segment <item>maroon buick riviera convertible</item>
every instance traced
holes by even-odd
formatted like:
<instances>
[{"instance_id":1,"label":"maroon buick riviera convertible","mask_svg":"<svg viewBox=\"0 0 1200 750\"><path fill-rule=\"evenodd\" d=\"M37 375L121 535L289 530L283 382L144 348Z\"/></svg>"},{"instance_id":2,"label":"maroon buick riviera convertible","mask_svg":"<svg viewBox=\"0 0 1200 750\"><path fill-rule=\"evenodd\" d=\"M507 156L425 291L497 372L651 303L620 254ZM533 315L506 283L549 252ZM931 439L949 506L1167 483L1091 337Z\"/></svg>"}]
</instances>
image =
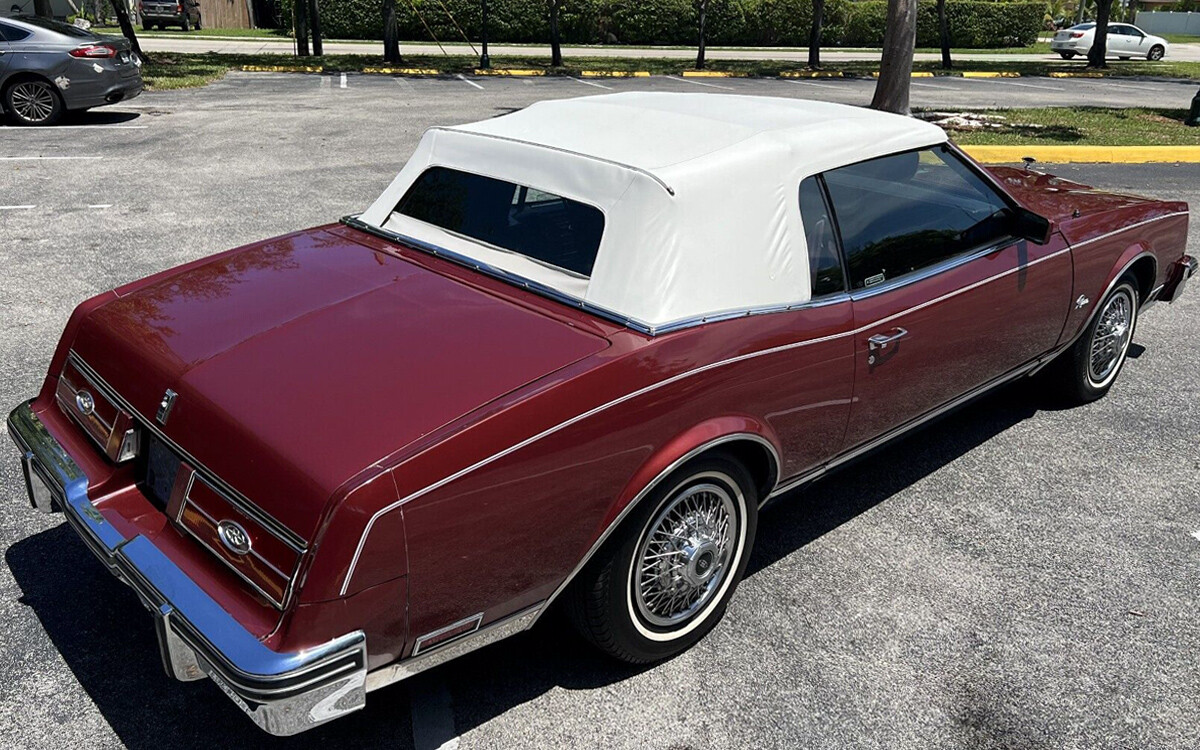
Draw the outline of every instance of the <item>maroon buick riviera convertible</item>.
<instances>
[{"instance_id":1,"label":"maroon buick riviera convertible","mask_svg":"<svg viewBox=\"0 0 1200 750\"><path fill-rule=\"evenodd\" d=\"M113 290L80 304L68 322L39 396L9 416L33 506L64 516L105 565L138 593L155 618L164 668L180 681L208 677L267 732L289 735L361 708L368 692L530 627L556 602L598 648L632 663L666 659L701 639L721 618L751 554L760 506L1005 381L1038 373L1076 403L1103 397L1122 367L1141 310L1178 297L1198 263L1185 253L1187 204L1108 193L1034 171L980 167L927 123L864 109L809 101L711 95L625 94L543 103L485 122L428 131L398 177L364 213L332 224L231 250Z\"/></svg>"}]
</instances>

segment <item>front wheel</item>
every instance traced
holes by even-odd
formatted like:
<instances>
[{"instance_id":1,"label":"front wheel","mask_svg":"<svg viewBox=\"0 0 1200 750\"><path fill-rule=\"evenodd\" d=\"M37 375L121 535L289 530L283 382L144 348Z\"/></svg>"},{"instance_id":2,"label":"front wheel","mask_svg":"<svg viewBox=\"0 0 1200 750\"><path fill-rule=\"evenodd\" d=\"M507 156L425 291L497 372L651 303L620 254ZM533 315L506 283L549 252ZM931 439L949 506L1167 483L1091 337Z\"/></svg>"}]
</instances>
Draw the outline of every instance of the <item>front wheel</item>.
<instances>
[{"instance_id":1,"label":"front wheel","mask_svg":"<svg viewBox=\"0 0 1200 750\"><path fill-rule=\"evenodd\" d=\"M1080 339L1064 354L1057 369L1064 396L1069 403L1082 404L1097 400L1108 392L1123 366L1136 328L1138 313L1138 295L1134 279L1125 275L1102 302L1098 311Z\"/></svg>"},{"instance_id":2,"label":"front wheel","mask_svg":"<svg viewBox=\"0 0 1200 750\"><path fill-rule=\"evenodd\" d=\"M756 532L758 496L753 480L743 465L724 454L714 454L691 461L657 485L575 580L566 602L569 616L582 635L606 653L629 663L648 663L670 658L698 642L721 618L747 565Z\"/></svg>"},{"instance_id":3,"label":"front wheel","mask_svg":"<svg viewBox=\"0 0 1200 750\"><path fill-rule=\"evenodd\" d=\"M1151 61L1157 61L1162 59L1165 54L1165 48L1161 45L1154 45L1149 51L1146 58Z\"/></svg>"}]
</instances>

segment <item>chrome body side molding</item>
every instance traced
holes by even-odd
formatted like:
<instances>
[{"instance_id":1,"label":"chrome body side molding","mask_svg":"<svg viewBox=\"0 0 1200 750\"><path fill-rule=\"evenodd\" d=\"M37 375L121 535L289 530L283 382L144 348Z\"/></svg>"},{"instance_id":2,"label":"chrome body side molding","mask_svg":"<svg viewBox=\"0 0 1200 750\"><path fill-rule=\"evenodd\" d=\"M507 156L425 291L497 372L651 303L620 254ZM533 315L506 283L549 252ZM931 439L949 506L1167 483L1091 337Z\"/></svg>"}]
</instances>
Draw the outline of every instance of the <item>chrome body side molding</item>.
<instances>
[{"instance_id":1,"label":"chrome body side molding","mask_svg":"<svg viewBox=\"0 0 1200 750\"><path fill-rule=\"evenodd\" d=\"M370 692L410 677L528 629L546 605L542 602L481 628L465 636L453 639L407 659L403 659L370 672L366 677L366 690Z\"/></svg>"}]
</instances>

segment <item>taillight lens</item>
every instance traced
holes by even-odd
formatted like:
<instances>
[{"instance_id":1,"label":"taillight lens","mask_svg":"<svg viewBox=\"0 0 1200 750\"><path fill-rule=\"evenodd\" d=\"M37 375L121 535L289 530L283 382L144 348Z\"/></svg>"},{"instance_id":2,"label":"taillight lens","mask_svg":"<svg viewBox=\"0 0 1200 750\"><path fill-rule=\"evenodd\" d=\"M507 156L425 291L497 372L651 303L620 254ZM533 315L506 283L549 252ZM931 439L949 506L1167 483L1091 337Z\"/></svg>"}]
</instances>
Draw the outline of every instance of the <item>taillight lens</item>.
<instances>
[{"instance_id":1,"label":"taillight lens","mask_svg":"<svg viewBox=\"0 0 1200 750\"><path fill-rule=\"evenodd\" d=\"M1080 38L1085 35L1084 34L1083 32L1072 32L1071 34L1071 38Z\"/></svg>"},{"instance_id":2,"label":"taillight lens","mask_svg":"<svg viewBox=\"0 0 1200 750\"><path fill-rule=\"evenodd\" d=\"M177 5L176 8L176 13L182 13L183 9L181 5Z\"/></svg>"},{"instance_id":3,"label":"taillight lens","mask_svg":"<svg viewBox=\"0 0 1200 750\"><path fill-rule=\"evenodd\" d=\"M90 59L112 58L116 56L117 52L114 47L107 45L93 45L70 50L68 54L72 57Z\"/></svg>"}]
</instances>

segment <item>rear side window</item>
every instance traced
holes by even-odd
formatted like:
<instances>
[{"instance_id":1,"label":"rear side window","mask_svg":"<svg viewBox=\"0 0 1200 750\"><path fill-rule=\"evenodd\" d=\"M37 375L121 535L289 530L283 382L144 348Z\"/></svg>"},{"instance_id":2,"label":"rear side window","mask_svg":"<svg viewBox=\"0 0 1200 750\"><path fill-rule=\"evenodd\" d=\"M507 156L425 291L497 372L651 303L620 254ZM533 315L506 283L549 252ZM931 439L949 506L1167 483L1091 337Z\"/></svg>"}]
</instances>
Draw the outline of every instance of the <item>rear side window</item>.
<instances>
[{"instance_id":1,"label":"rear side window","mask_svg":"<svg viewBox=\"0 0 1200 750\"><path fill-rule=\"evenodd\" d=\"M801 181L799 197L801 213L806 240L810 268L811 294L812 298L844 291L844 276L833 222L818 178L814 176Z\"/></svg>"},{"instance_id":2,"label":"rear side window","mask_svg":"<svg viewBox=\"0 0 1200 750\"><path fill-rule=\"evenodd\" d=\"M16 42L31 36L32 32L8 24L0 23L0 41Z\"/></svg>"},{"instance_id":3,"label":"rear side window","mask_svg":"<svg viewBox=\"0 0 1200 750\"><path fill-rule=\"evenodd\" d=\"M25 23L43 28L64 35L74 37L92 39L99 39L96 35L89 31L66 23L47 18L30 16L23 16L19 19Z\"/></svg>"},{"instance_id":4,"label":"rear side window","mask_svg":"<svg viewBox=\"0 0 1200 750\"><path fill-rule=\"evenodd\" d=\"M1010 236L1012 214L1004 200L945 145L933 148L891 155L826 172L824 178L837 220L852 288L866 288L922 269L954 256Z\"/></svg>"},{"instance_id":5,"label":"rear side window","mask_svg":"<svg viewBox=\"0 0 1200 750\"><path fill-rule=\"evenodd\" d=\"M555 194L505 181L442 167L432 167L421 174L395 208L396 212L500 249L520 254L540 263L584 277L590 277L603 233L604 217L599 209Z\"/></svg>"}]
</instances>

